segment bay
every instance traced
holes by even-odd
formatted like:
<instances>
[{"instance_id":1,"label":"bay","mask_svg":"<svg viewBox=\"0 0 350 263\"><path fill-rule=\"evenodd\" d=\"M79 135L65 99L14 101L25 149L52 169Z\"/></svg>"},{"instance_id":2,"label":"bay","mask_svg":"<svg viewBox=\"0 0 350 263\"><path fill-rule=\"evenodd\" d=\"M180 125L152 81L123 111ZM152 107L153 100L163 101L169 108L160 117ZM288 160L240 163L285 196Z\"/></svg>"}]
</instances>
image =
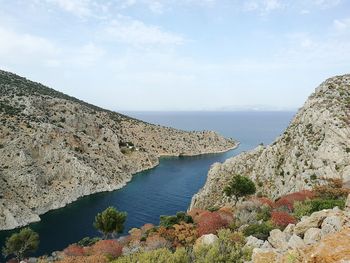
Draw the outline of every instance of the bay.
<instances>
[{"instance_id":1,"label":"bay","mask_svg":"<svg viewBox=\"0 0 350 263\"><path fill-rule=\"evenodd\" d=\"M186 211L193 195L204 185L207 173L211 165L216 162L222 162L230 157L253 148L261 143L269 144L287 127L295 112L123 112L128 115L152 123L187 130L214 130L227 137L232 137L241 142L239 148L225 153L204 155L192 157L173 157L161 158L160 165L153 169L139 173L124 188L111 192L100 193L81 198L75 202L63 208L51 211L41 216L41 222L30 224L30 227L39 233L41 242L36 255L41 255L65 248L68 244L76 242L86 236L94 236L99 235L92 225L95 215L109 206L114 206L118 209L128 213L124 234L132 228L141 226L146 223L159 224L159 215L172 215L179 211ZM0 247L4 245L5 238L18 230L0 232Z\"/></svg>"}]
</instances>

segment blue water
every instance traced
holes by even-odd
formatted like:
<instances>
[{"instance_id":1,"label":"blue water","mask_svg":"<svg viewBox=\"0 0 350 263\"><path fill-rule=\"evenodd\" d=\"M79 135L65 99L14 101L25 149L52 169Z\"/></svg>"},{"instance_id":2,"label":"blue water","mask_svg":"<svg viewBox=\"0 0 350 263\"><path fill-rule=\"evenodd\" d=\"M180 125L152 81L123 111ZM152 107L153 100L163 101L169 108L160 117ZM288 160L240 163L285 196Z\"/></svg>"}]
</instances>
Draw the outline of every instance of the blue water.
<instances>
[{"instance_id":1,"label":"blue water","mask_svg":"<svg viewBox=\"0 0 350 263\"><path fill-rule=\"evenodd\" d=\"M40 234L41 243L36 255L40 255L64 248L69 244L77 241L86 236L94 236L98 234L92 226L93 221L96 214L109 206L116 206L119 210L128 212L124 234L132 227L139 227L146 223L158 224L160 215L169 215L174 214L178 211L185 211L189 205L192 197L205 183L207 171L214 162L222 162L228 158L243 151L251 149L260 143L269 144L285 129L293 116L295 112L153 112L127 112L128 115L153 123L174 127L186 130L214 130L227 137L233 137L241 142L240 147L236 150L220 154L214 154L192 157L162 158L159 166L151 170L139 173L133 179L126 187L116 191L96 194L82 198L64 208L51 211L41 216L41 222L29 225ZM1 231L0 236L0 248L4 243L5 237L10 235L14 231Z\"/></svg>"}]
</instances>

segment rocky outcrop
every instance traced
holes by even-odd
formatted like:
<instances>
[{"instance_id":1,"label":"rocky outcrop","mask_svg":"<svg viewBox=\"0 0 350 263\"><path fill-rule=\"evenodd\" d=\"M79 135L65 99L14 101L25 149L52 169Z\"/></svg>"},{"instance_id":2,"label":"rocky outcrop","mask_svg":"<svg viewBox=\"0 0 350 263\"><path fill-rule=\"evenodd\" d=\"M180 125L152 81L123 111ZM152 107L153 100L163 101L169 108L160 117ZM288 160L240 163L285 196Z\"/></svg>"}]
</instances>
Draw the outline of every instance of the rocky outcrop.
<instances>
[{"instance_id":1,"label":"rocky outcrop","mask_svg":"<svg viewBox=\"0 0 350 263\"><path fill-rule=\"evenodd\" d=\"M308 217L304 217L300 222L295 225L287 227L283 232L277 228L271 231L268 240L271 246L270 248L262 245L263 240L255 240L252 245L251 237L247 238L247 243L253 250L253 254L252 259L253 263L258 263L267 262L271 263L290 262L330 262L348 262L350 259L350 251L349 247L350 237L350 211L343 211L337 208L325 210L314 213ZM270 261L266 261L268 256L270 257Z\"/></svg>"},{"instance_id":2,"label":"rocky outcrop","mask_svg":"<svg viewBox=\"0 0 350 263\"><path fill-rule=\"evenodd\" d=\"M305 104L298 112L284 133L270 146L260 146L253 150L229 159L222 164L217 163L212 166L209 172L206 184L192 199L191 208L207 208L224 205L230 202L224 195L223 189L234 174L239 174L250 177L255 181L259 192L272 198L303 189L309 189L322 178L342 178L348 185L350 178L350 74L331 78L322 83L310 97Z\"/></svg>"},{"instance_id":3,"label":"rocky outcrop","mask_svg":"<svg viewBox=\"0 0 350 263\"><path fill-rule=\"evenodd\" d=\"M0 71L0 229L10 229L40 220L39 215L56 208L62 207L82 196L98 192L114 190L123 187L131 178L134 173L157 166L160 156L194 155L226 151L237 146L236 142L222 137L214 132L188 132L146 123L129 117L94 106L8 72Z\"/></svg>"}]
</instances>

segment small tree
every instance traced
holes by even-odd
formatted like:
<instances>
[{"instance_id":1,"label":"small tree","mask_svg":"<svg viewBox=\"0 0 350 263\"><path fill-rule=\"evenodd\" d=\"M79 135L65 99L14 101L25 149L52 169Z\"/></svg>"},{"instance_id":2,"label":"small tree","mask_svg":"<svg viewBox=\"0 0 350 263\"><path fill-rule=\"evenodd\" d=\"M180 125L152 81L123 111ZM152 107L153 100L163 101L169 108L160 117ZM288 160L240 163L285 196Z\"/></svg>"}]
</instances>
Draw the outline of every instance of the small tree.
<instances>
[{"instance_id":1,"label":"small tree","mask_svg":"<svg viewBox=\"0 0 350 263\"><path fill-rule=\"evenodd\" d=\"M122 233L124 228L124 224L127 216L127 212L119 212L116 208L112 207L109 207L102 212L97 214L95 218L94 227L98 230L103 234L103 238L105 239L109 236L107 235L111 234L113 238L116 233Z\"/></svg>"},{"instance_id":2,"label":"small tree","mask_svg":"<svg viewBox=\"0 0 350 263\"><path fill-rule=\"evenodd\" d=\"M256 192L256 188L254 182L247 177L239 175L235 175L229 184L229 185L224 188L224 193L228 196L234 196L235 200L235 204L238 202L239 198L249 195L253 194Z\"/></svg>"},{"instance_id":3,"label":"small tree","mask_svg":"<svg viewBox=\"0 0 350 263\"><path fill-rule=\"evenodd\" d=\"M18 261L20 261L29 253L35 252L37 249L39 245L39 235L31 229L29 228L24 228L18 233L16 233L12 235L6 239L5 245L3 248L3 255L6 257L10 255L15 255Z\"/></svg>"}]
</instances>

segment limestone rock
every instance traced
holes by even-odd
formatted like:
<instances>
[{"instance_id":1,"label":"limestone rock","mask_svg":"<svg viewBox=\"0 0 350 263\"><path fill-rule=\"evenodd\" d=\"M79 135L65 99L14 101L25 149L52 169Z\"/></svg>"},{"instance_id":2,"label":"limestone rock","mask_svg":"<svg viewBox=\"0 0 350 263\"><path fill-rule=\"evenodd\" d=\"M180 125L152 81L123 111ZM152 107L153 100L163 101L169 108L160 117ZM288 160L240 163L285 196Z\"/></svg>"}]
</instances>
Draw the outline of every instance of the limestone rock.
<instances>
[{"instance_id":1,"label":"limestone rock","mask_svg":"<svg viewBox=\"0 0 350 263\"><path fill-rule=\"evenodd\" d=\"M350 228L345 228L339 232L327 235L318 242L311 246L304 249L303 260L302 262L330 262L328 263L335 262L350 262L350 251L349 247L350 241Z\"/></svg>"},{"instance_id":2,"label":"limestone rock","mask_svg":"<svg viewBox=\"0 0 350 263\"><path fill-rule=\"evenodd\" d=\"M316 212L311 215L312 216L307 217L303 217L301 221L298 223L296 225L294 229L294 234L298 235L299 236L303 236L306 231L311 228L319 228L321 225L324 219L328 216L329 212L328 210L324 210L322 211Z\"/></svg>"},{"instance_id":3,"label":"limestone rock","mask_svg":"<svg viewBox=\"0 0 350 263\"><path fill-rule=\"evenodd\" d=\"M206 234L208 235L204 235L198 238L195 243L195 247L197 247L203 245L211 245L215 243L218 239L218 237L216 235L212 234Z\"/></svg>"},{"instance_id":4,"label":"limestone rock","mask_svg":"<svg viewBox=\"0 0 350 263\"><path fill-rule=\"evenodd\" d=\"M259 248L263 247L264 243L265 245L264 241L257 238L253 236L250 236L246 238L246 242L245 246L253 248Z\"/></svg>"},{"instance_id":5,"label":"limestone rock","mask_svg":"<svg viewBox=\"0 0 350 263\"><path fill-rule=\"evenodd\" d=\"M303 240L304 239L302 239L298 236L294 234L293 234L289 240L288 243L288 247L294 249L300 248L304 246L305 244Z\"/></svg>"},{"instance_id":6,"label":"limestone rock","mask_svg":"<svg viewBox=\"0 0 350 263\"><path fill-rule=\"evenodd\" d=\"M350 75L342 75L325 80L308 99L304 105L297 113L284 133L275 140L271 145L258 147L250 151L231 158L220 164L215 164L209 171L207 180L203 188L192 198L191 207L203 209L231 202L222 192L222 188L227 185L233 174L242 174L248 176L255 181L258 187L257 191L273 199L286 194L312 188L315 183L322 182L321 178L342 178L346 184L350 181L350 131L349 127L350 111L348 105L350 97Z\"/></svg>"},{"instance_id":7,"label":"limestone rock","mask_svg":"<svg viewBox=\"0 0 350 263\"><path fill-rule=\"evenodd\" d=\"M288 248L288 246L286 236L282 231L278 229L275 229L270 232L270 235L268 239L269 242L272 246L273 247L277 249L284 250Z\"/></svg>"},{"instance_id":8,"label":"limestone rock","mask_svg":"<svg viewBox=\"0 0 350 263\"><path fill-rule=\"evenodd\" d=\"M346 211L350 211L350 194L349 194L346 201L345 209Z\"/></svg>"},{"instance_id":9,"label":"limestone rock","mask_svg":"<svg viewBox=\"0 0 350 263\"><path fill-rule=\"evenodd\" d=\"M309 228L304 234L304 241L306 245L314 244L314 243L318 242L321 238L321 229L317 228Z\"/></svg>"},{"instance_id":10,"label":"limestone rock","mask_svg":"<svg viewBox=\"0 0 350 263\"><path fill-rule=\"evenodd\" d=\"M267 241L265 241L261 247L262 248L268 249L272 248L271 244Z\"/></svg>"},{"instance_id":11,"label":"limestone rock","mask_svg":"<svg viewBox=\"0 0 350 263\"><path fill-rule=\"evenodd\" d=\"M236 142L210 131L196 132L189 132L147 123L121 114L100 108L5 71L0 71L0 230L18 227L40 220L39 216L47 211L65 206L83 196L104 191L111 191L122 187L131 180L133 174L156 166L159 162L159 157L166 156L194 155L226 151L237 146Z\"/></svg>"},{"instance_id":12,"label":"limestone rock","mask_svg":"<svg viewBox=\"0 0 350 263\"><path fill-rule=\"evenodd\" d=\"M333 216L326 217L321 226L321 236L324 236L328 234L333 233L340 231L340 230L342 226L342 221L340 217L335 215Z\"/></svg>"},{"instance_id":13,"label":"limestone rock","mask_svg":"<svg viewBox=\"0 0 350 263\"><path fill-rule=\"evenodd\" d=\"M278 262L278 255L273 249L269 249L255 248L253 251L252 258L252 262L255 263L273 263Z\"/></svg>"},{"instance_id":14,"label":"limestone rock","mask_svg":"<svg viewBox=\"0 0 350 263\"><path fill-rule=\"evenodd\" d=\"M288 225L283 231L285 234L288 241L292 235L293 235L295 226L294 224L288 224Z\"/></svg>"}]
</instances>

